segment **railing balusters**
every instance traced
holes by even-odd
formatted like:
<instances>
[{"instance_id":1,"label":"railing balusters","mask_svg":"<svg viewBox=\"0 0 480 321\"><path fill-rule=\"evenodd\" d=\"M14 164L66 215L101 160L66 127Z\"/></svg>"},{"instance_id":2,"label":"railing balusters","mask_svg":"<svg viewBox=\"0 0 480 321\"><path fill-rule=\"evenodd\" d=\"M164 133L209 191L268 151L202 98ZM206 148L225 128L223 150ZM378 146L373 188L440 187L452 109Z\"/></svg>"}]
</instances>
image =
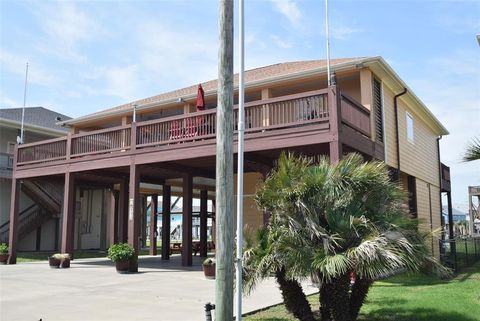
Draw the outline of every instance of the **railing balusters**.
<instances>
[{"instance_id":1,"label":"railing balusters","mask_svg":"<svg viewBox=\"0 0 480 321\"><path fill-rule=\"evenodd\" d=\"M144 122L95 131L71 135L71 147L67 146L65 138L23 145L18 148L17 165L24 165L61 160L65 160L69 151L71 159L91 155L104 154L154 146L207 139L214 139L216 131L216 110L207 110L201 112L182 115ZM269 99L245 104L245 128L247 133L260 132L312 123L313 122L328 121L327 89L307 93ZM238 108L235 106L233 115L234 121L233 128L237 131L238 113ZM131 128L136 128L133 136ZM135 137L135 141L130 140Z\"/></svg>"}]
</instances>

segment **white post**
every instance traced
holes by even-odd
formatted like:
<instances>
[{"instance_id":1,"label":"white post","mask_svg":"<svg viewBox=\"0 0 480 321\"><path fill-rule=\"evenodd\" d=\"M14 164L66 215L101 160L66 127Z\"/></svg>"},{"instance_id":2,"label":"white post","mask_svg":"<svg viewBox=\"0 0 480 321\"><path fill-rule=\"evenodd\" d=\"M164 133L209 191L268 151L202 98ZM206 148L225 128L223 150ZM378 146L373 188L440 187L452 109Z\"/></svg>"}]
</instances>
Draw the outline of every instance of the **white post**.
<instances>
[{"instance_id":1,"label":"white post","mask_svg":"<svg viewBox=\"0 0 480 321\"><path fill-rule=\"evenodd\" d=\"M28 67L29 65L27 61L26 66L25 82L24 89L24 98L22 111L21 128L20 139L19 143L22 144L24 143L24 127L25 109L26 105L27 87L28 71Z\"/></svg>"},{"instance_id":2,"label":"white post","mask_svg":"<svg viewBox=\"0 0 480 321\"><path fill-rule=\"evenodd\" d=\"M133 104L133 113L132 122L136 122L136 114L137 104Z\"/></svg>"},{"instance_id":3,"label":"white post","mask_svg":"<svg viewBox=\"0 0 480 321\"><path fill-rule=\"evenodd\" d=\"M245 116L244 107L244 35L244 0L239 0L239 61L240 65L239 76L239 87L238 130L238 140L237 169L237 241L236 274L236 320L242 320L242 268L243 246L243 194L244 154L244 131L245 127L244 120Z\"/></svg>"},{"instance_id":4,"label":"white post","mask_svg":"<svg viewBox=\"0 0 480 321\"><path fill-rule=\"evenodd\" d=\"M328 0L325 0L325 25L326 37L327 65L327 81L329 87L331 84L330 62L330 53L329 34L328 15Z\"/></svg>"}]
</instances>

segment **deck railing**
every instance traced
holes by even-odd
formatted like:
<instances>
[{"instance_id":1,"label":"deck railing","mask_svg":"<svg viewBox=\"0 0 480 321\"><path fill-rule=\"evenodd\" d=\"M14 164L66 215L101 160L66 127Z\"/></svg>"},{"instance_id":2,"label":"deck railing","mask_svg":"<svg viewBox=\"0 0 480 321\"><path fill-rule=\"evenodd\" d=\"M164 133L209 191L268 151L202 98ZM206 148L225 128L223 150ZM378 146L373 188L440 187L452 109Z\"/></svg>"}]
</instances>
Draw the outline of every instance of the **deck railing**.
<instances>
[{"instance_id":1,"label":"deck railing","mask_svg":"<svg viewBox=\"0 0 480 321\"><path fill-rule=\"evenodd\" d=\"M441 187L443 191L450 191L451 189L450 172L450 168L444 164L442 162L441 165Z\"/></svg>"},{"instance_id":2,"label":"deck railing","mask_svg":"<svg viewBox=\"0 0 480 321\"><path fill-rule=\"evenodd\" d=\"M25 165L42 162L49 162L57 160L62 160L66 158L67 144L67 137L61 137L63 138L58 138L34 143L26 144L18 146L17 166L20 164Z\"/></svg>"},{"instance_id":3,"label":"deck railing","mask_svg":"<svg viewBox=\"0 0 480 321\"><path fill-rule=\"evenodd\" d=\"M344 93L340 93L340 101L342 121L344 123L356 130L369 137L371 136L370 119L370 112L367 108L355 101L355 100Z\"/></svg>"},{"instance_id":4,"label":"deck railing","mask_svg":"<svg viewBox=\"0 0 480 321\"><path fill-rule=\"evenodd\" d=\"M71 159L94 155L137 150L150 147L172 145L192 141L215 139L216 129L216 109L163 118L100 130L76 134L70 134L66 137L18 146L17 166ZM322 89L298 94L251 102L245 104L245 134L260 133L292 127L299 127L329 121L329 111L334 110L339 103L343 122L365 135L370 136L370 128L369 111L364 107L345 95L340 93L335 99L329 99L333 89ZM233 130L237 130L238 107L234 106Z\"/></svg>"}]
</instances>

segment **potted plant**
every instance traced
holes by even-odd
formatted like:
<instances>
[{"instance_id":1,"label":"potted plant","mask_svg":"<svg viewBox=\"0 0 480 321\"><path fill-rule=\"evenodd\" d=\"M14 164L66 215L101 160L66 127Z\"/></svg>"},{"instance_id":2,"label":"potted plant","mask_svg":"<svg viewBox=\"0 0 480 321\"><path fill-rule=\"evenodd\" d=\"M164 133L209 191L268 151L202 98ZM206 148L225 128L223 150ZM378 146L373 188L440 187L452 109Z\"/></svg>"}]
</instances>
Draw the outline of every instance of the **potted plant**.
<instances>
[{"instance_id":1,"label":"potted plant","mask_svg":"<svg viewBox=\"0 0 480 321\"><path fill-rule=\"evenodd\" d=\"M63 268L69 268L70 266L70 255L67 253L55 253L48 258L49 260L49 264L51 268L59 268L60 266Z\"/></svg>"},{"instance_id":2,"label":"potted plant","mask_svg":"<svg viewBox=\"0 0 480 321\"><path fill-rule=\"evenodd\" d=\"M115 263L117 272L120 273L128 273L129 271L130 262L134 259L135 255L134 249L127 243L122 243L118 244L114 244L108 249L108 253L107 257L111 259Z\"/></svg>"},{"instance_id":3,"label":"potted plant","mask_svg":"<svg viewBox=\"0 0 480 321\"><path fill-rule=\"evenodd\" d=\"M0 263L2 264L6 264L9 256L8 253L8 245L5 243L0 243Z\"/></svg>"},{"instance_id":4,"label":"potted plant","mask_svg":"<svg viewBox=\"0 0 480 321\"><path fill-rule=\"evenodd\" d=\"M202 265L205 277L208 279L215 279L215 275L216 263L215 258L208 258L203 261Z\"/></svg>"}]
</instances>

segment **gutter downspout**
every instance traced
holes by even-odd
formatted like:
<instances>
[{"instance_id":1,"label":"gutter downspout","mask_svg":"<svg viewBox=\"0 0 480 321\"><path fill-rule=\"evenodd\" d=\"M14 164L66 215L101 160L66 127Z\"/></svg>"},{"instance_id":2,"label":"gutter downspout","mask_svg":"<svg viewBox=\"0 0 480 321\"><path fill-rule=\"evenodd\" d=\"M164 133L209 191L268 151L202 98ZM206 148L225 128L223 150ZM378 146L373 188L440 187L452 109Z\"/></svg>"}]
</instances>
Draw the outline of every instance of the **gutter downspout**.
<instances>
[{"instance_id":1,"label":"gutter downspout","mask_svg":"<svg viewBox=\"0 0 480 321\"><path fill-rule=\"evenodd\" d=\"M395 121L396 139L396 143L397 163L397 168L398 172L397 179L399 182L400 178L400 163L401 165L400 156L399 135L398 113L398 98L403 95L407 93L408 89L404 87L404 90L400 93L394 96L394 109Z\"/></svg>"}]
</instances>

